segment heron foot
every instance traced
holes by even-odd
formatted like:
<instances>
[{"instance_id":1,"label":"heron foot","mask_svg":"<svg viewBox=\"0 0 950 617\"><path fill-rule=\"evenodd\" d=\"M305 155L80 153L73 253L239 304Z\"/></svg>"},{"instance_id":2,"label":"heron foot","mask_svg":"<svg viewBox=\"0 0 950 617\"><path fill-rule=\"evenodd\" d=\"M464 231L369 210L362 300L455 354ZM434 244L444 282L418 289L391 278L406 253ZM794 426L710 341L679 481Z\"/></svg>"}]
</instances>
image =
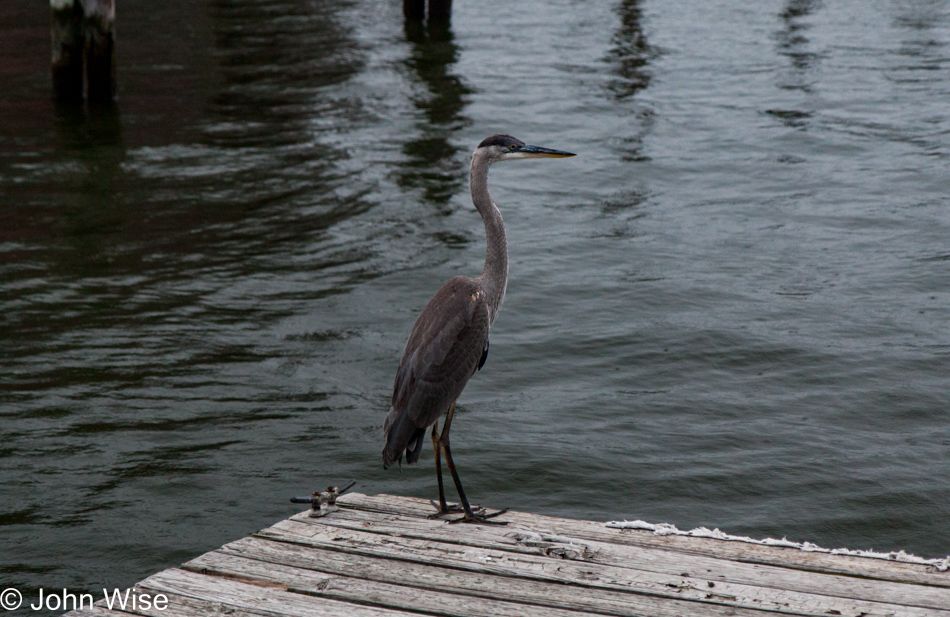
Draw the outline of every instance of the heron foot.
<instances>
[{"instance_id":1,"label":"heron foot","mask_svg":"<svg viewBox=\"0 0 950 617\"><path fill-rule=\"evenodd\" d=\"M460 513L464 511L460 505L456 504L449 504L444 508L434 501L430 500L432 504L437 510L437 511L427 516L428 519L437 519L448 514Z\"/></svg>"},{"instance_id":2,"label":"heron foot","mask_svg":"<svg viewBox=\"0 0 950 617\"><path fill-rule=\"evenodd\" d=\"M430 502L438 511L430 515L426 518L432 519L436 519L449 514L464 513L464 507L456 503L447 503L444 508L436 501L430 499ZM473 511L481 513L485 509L473 503L472 507Z\"/></svg>"},{"instance_id":3,"label":"heron foot","mask_svg":"<svg viewBox=\"0 0 950 617\"><path fill-rule=\"evenodd\" d=\"M508 521L498 521L488 520L508 512L509 508L504 509L490 514L483 514L484 510L483 508L477 513L466 513L463 517L447 521L448 523L453 524L462 522L469 523L500 525L507 525Z\"/></svg>"}]
</instances>

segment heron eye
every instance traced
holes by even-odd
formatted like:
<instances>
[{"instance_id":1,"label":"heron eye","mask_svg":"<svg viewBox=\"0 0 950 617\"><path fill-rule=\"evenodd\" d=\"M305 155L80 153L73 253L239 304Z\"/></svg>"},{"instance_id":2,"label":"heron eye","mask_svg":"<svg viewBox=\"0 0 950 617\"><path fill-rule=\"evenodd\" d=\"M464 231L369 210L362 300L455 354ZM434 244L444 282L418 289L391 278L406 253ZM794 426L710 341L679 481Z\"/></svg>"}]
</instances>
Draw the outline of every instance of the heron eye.
<instances>
[{"instance_id":1,"label":"heron eye","mask_svg":"<svg viewBox=\"0 0 950 617\"><path fill-rule=\"evenodd\" d=\"M516 145L515 144L511 144L513 145L510 145L509 149L513 151L516 149Z\"/></svg>"}]
</instances>

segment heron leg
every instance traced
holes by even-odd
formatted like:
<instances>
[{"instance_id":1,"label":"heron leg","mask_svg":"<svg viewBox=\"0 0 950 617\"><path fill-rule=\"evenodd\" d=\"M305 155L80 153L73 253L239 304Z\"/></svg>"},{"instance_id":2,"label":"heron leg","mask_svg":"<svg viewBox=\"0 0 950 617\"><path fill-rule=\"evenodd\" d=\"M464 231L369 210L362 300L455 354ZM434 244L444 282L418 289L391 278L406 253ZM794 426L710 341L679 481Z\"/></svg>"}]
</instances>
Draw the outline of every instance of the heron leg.
<instances>
[{"instance_id":1,"label":"heron leg","mask_svg":"<svg viewBox=\"0 0 950 617\"><path fill-rule=\"evenodd\" d=\"M437 508L437 512L428 516L429 519L438 518L446 514L462 512L462 508L456 504L449 505L445 497L442 472L441 467L441 449L439 441L438 421L437 419L432 428L431 437L434 449L435 457L435 465L438 482L439 492L439 503L437 504L430 500L433 506Z\"/></svg>"},{"instance_id":2,"label":"heron leg","mask_svg":"<svg viewBox=\"0 0 950 617\"><path fill-rule=\"evenodd\" d=\"M444 456L450 471L458 493L464 514L461 518L447 521L451 523L467 522L505 525L507 522L487 520L509 511L506 509L490 514L476 514L469 503L465 494L451 454L449 432L455 409L454 401L448 411L438 442L441 452Z\"/></svg>"},{"instance_id":3,"label":"heron leg","mask_svg":"<svg viewBox=\"0 0 950 617\"><path fill-rule=\"evenodd\" d=\"M448 511L444 490L443 480L441 468L441 452L438 440L439 436L438 427L438 419L436 419L431 432L431 438L433 443L435 459L435 467L437 476L439 492L439 509L440 513Z\"/></svg>"}]
</instances>

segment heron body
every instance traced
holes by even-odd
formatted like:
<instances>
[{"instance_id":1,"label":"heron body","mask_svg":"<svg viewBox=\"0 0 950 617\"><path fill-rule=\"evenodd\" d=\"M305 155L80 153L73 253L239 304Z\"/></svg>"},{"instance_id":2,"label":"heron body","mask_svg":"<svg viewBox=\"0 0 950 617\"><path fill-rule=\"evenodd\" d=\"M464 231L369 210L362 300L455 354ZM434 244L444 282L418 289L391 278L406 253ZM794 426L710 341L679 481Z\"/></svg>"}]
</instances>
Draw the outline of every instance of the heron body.
<instances>
[{"instance_id":1,"label":"heron body","mask_svg":"<svg viewBox=\"0 0 950 617\"><path fill-rule=\"evenodd\" d=\"M530 158L561 158L575 155L571 153L528 145L508 135L494 135L481 142L473 154L470 177L472 201L484 221L487 244L485 263L481 274L474 278L458 276L448 281L428 303L415 322L398 368L394 384L391 407L384 423L383 463L385 469L405 457L408 465L419 460L426 431L431 425L440 496L439 515L452 511L446 503L441 474L441 455L445 457L460 497L464 517L457 520L484 522L489 516L475 515L465 496L449 449L449 431L456 401L469 380L484 364L488 353L490 328L504 298L508 276L507 240L501 213L489 194L487 182L489 165L500 161ZM438 419L443 414L447 414L442 431L438 432Z\"/></svg>"}]
</instances>

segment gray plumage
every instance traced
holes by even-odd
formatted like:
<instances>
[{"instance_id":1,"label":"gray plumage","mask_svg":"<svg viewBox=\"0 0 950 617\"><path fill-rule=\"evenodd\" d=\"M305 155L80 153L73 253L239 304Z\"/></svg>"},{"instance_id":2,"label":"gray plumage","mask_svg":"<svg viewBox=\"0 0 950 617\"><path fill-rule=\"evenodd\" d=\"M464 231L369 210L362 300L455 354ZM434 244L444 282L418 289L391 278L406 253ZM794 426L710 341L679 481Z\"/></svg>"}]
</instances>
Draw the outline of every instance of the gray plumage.
<instances>
[{"instance_id":1,"label":"gray plumage","mask_svg":"<svg viewBox=\"0 0 950 617\"><path fill-rule=\"evenodd\" d=\"M481 142L473 154L470 176L471 198L484 223L487 245L484 266L481 274L474 278L459 276L450 279L432 298L415 321L396 374L390 410L384 422L385 443L383 453L384 469L405 457L409 465L419 460L427 427L436 425L440 416L448 412L441 437L433 430L440 494L441 512L447 511L442 486L439 452L445 454L466 513L465 520L475 520L463 492L448 450L448 433L455 402L472 376L484 363L488 353L490 328L504 298L508 275L507 239L501 213L489 194L487 182L489 165L499 161L525 158L566 157L574 154L528 145L508 135L494 135Z\"/></svg>"},{"instance_id":2,"label":"gray plumage","mask_svg":"<svg viewBox=\"0 0 950 617\"><path fill-rule=\"evenodd\" d=\"M388 467L405 453L408 464L418 461L426 429L439 418L458 397L488 351L490 319L486 294L476 279L459 276L447 282L430 301L417 319L396 375L390 411L385 421L386 446L384 450L384 467Z\"/></svg>"}]
</instances>

